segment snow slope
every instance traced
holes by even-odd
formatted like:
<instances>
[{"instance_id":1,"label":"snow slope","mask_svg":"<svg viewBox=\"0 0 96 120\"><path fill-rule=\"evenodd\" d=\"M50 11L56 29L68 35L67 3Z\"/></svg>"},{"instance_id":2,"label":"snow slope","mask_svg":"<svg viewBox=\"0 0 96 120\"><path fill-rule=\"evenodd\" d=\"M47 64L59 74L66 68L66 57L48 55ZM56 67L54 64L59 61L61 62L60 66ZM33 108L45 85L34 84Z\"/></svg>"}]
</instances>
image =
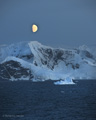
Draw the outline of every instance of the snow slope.
<instances>
[{"instance_id":1,"label":"snow slope","mask_svg":"<svg viewBox=\"0 0 96 120\"><path fill-rule=\"evenodd\" d=\"M10 56L14 56L18 58L20 58L24 60L29 62L32 61L33 57L33 56L29 47L28 42L19 42L21 43L14 44L8 45L10 46L5 46L0 48L0 62L2 62L5 58Z\"/></svg>"}]
</instances>

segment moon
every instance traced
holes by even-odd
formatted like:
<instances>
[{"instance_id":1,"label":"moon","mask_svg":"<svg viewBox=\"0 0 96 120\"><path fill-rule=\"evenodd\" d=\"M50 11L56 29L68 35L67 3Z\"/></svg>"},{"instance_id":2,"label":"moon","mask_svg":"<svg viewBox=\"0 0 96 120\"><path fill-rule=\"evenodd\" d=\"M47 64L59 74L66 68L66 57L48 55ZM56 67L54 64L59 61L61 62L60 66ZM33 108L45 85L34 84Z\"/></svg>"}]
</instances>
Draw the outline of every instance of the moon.
<instances>
[{"instance_id":1,"label":"moon","mask_svg":"<svg viewBox=\"0 0 96 120\"><path fill-rule=\"evenodd\" d=\"M33 24L32 27L32 32L37 32L38 28L37 25Z\"/></svg>"}]
</instances>

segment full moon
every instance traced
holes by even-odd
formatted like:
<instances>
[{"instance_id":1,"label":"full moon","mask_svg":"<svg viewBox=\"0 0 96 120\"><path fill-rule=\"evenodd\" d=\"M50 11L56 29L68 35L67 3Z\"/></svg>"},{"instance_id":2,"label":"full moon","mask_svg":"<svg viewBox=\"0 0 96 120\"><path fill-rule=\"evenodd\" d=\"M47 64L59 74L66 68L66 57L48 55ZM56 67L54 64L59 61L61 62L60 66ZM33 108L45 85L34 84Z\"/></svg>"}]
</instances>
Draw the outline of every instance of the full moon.
<instances>
[{"instance_id":1,"label":"full moon","mask_svg":"<svg viewBox=\"0 0 96 120\"><path fill-rule=\"evenodd\" d=\"M37 32L38 28L37 25L33 24L32 27L32 32Z\"/></svg>"}]
</instances>

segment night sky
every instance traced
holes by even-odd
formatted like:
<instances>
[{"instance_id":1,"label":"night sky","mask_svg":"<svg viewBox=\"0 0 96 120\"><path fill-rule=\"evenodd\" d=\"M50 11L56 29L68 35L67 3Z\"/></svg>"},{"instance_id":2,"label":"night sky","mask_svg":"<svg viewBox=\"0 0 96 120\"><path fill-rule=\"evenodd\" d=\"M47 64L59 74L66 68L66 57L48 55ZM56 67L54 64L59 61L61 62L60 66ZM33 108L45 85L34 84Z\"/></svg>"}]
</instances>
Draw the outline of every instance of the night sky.
<instances>
[{"instance_id":1,"label":"night sky","mask_svg":"<svg viewBox=\"0 0 96 120\"><path fill-rule=\"evenodd\" d=\"M21 41L37 41L41 43L49 46L58 47L75 47L80 46L84 44L90 46L96 46L96 0L0 0L0 45L3 44L8 44L15 43ZM39 28L39 29L36 33L32 33L31 29L32 25L33 24L37 24Z\"/></svg>"}]
</instances>

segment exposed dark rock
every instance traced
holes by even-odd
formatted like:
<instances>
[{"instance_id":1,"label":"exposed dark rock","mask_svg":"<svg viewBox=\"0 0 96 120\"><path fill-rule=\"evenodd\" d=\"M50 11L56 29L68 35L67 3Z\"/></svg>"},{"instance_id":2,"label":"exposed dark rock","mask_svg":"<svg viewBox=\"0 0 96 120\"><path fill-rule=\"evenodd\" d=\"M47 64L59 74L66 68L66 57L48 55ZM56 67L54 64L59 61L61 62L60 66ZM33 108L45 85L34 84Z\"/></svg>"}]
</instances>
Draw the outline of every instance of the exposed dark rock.
<instances>
[{"instance_id":1,"label":"exposed dark rock","mask_svg":"<svg viewBox=\"0 0 96 120\"><path fill-rule=\"evenodd\" d=\"M86 57L91 58L93 58L93 55L87 51L84 51Z\"/></svg>"},{"instance_id":2,"label":"exposed dark rock","mask_svg":"<svg viewBox=\"0 0 96 120\"><path fill-rule=\"evenodd\" d=\"M19 58L25 58L29 59L33 58L33 54L29 54L31 55L24 55Z\"/></svg>"},{"instance_id":3,"label":"exposed dark rock","mask_svg":"<svg viewBox=\"0 0 96 120\"><path fill-rule=\"evenodd\" d=\"M15 78L16 79L23 77L22 76L26 78L29 76L29 78L33 78L33 76L30 70L30 69L22 67L20 63L12 60L8 61L2 64L0 64L0 76L2 76L2 78L10 79L11 77L11 76Z\"/></svg>"}]
</instances>

